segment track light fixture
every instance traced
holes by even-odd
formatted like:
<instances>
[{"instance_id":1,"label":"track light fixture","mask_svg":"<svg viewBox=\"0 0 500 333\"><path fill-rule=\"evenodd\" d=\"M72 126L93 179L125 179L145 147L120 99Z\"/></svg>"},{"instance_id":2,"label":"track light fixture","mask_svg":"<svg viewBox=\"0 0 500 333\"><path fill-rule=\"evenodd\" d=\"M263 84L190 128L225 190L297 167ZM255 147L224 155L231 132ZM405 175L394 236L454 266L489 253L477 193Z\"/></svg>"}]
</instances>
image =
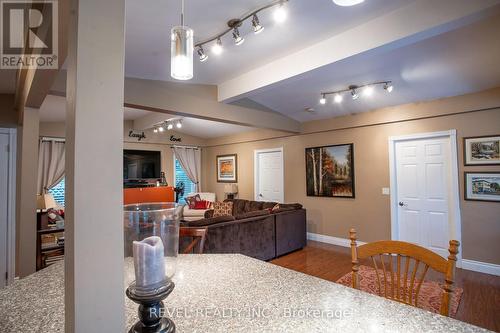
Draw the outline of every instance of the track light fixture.
<instances>
[{"instance_id":1,"label":"track light fixture","mask_svg":"<svg viewBox=\"0 0 500 333\"><path fill-rule=\"evenodd\" d=\"M180 129L182 128L182 119L170 119L154 126L153 131L154 133L163 132L166 130L171 130L175 128Z\"/></svg>"},{"instance_id":2,"label":"track light fixture","mask_svg":"<svg viewBox=\"0 0 500 333\"><path fill-rule=\"evenodd\" d=\"M264 30L264 27L261 25L260 24L258 17L255 13L252 18L252 23L253 29L255 34L258 34Z\"/></svg>"},{"instance_id":3,"label":"track light fixture","mask_svg":"<svg viewBox=\"0 0 500 333\"><path fill-rule=\"evenodd\" d=\"M236 45L242 45L245 40L246 39L242 38L237 27L234 27L233 29L233 33L232 33L234 41Z\"/></svg>"},{"instance_id":4,"label":"track light fixture","mask_svg":"<svg viewBox=\"0 0 500 333\"><path fill-rule=\"evenodd\" d=\"M275 0L267 5L261 7L240 18L231 19L227 22L228 28L215 36L200 42L194 46L198 48L197 52L202 63L208 59L204 52L203 47L208 44L213 43L212 52L217 55L221 54L223 50L221 38L231 32L236 45L241 45L245 39L240 34L239 29L245 21L251 18L251 22L254 33L258 34L264 30L264 28L260 23L257 14L262 11L276 6L276 8L273 14L275 21L279 23L283 22L286 18L287 14L285 8L285 3L290 0Z\"/></svg>"},{"instance_id":5,"label":"track light fixture","mask_svg":"<svg viewBox=\"0 0 500 333\"><path fill-rule=\"evenodd\" d=\"M359 91L362 91L363 97L368 97L372 95L375 91L375 87L378 86L383 85L383 89L389 93L393 91L393 86L391 81L378 81L380 82L375 82L358 86L356 85L350 85L348 88L336 91L328 92L321 92L320 96L319 103L323 105L326 104L326 97L329 95L334 95L334 99L333 99L335 103L341 103L343 99L343 94L349 92L353 100L357 100L360 96Z\"/></svg>"},{"instance_id":6,"label":"track light fixture","mask_svg":"<svg viewBox=\"0 0 500 333\"><path fill-rule=\"evenodd\" d=\"M203 47L199 46L197 51L200 61L203 62L207 60L208 58L208 57L205 52L203 48Z\"/></svg>"}]
</instances>

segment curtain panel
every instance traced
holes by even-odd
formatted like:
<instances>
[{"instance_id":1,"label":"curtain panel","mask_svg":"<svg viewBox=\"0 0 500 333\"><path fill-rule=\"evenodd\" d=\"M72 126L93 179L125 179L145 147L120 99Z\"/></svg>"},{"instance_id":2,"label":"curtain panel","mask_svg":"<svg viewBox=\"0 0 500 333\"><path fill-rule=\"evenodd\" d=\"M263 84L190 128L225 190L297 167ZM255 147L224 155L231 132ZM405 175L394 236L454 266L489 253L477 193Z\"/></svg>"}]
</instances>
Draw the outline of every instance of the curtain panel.
<instances>
[{"instance_id":1,"label":"curtain panel","mask_svg":"<svg viewBox=\"0 0 500 333\"><path fill-rule=\"evenodd\" d=\"M52 140L40 140L39 147L38 175L37 190L38 194L42 194L47 193L48 190L59 183L64 178L65 172L65 142Z\"/></svg>"},{"instance_id":2,"label":"curtain panel","mask_svg":"<svg viewBox=\"0 0 500 333\"><path fill-rule=\"evenodd\" d=\"M201 174L201 151L199 148L183 147L172 147L175 156L184 170L189 179L194 183L196 188L194 192L201 192L200 184Z\"/></svg>"}]
</instances>

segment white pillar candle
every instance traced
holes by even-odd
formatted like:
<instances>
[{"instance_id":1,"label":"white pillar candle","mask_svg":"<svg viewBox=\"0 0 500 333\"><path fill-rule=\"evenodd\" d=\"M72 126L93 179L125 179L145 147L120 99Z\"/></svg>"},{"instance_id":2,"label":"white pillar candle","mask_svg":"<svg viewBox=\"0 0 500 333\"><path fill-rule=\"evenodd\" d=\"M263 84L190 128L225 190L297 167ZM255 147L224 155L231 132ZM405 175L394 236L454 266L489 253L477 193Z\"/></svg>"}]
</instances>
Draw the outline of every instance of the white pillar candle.
<instances>
[{"instance_id":1,"label":"white pillar candle","mask_svg":"<svg viewBox=\"0 0 500 333\"><path fill-rule=\"evenodd\" d=\"M164 245L160 237L156 236L151 236L139 242L134 240L133 245L133 251L135 275L137 287L146 288L157 284L165 279Z\"/></svg>"}]
</instances>

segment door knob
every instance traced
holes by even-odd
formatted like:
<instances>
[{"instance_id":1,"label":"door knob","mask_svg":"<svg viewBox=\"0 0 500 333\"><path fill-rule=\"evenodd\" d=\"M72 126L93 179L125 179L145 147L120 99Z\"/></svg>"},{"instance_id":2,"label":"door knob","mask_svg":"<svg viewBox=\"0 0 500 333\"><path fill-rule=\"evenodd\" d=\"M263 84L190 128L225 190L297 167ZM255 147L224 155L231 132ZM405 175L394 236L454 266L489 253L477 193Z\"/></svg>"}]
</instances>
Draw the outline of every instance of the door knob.
<instances>
[{"instance_id":1,"label":"door knob","mask_svg":"<svg viewBox=\"0 0 500 333\"><path fill-rule=\"evenodd\" d=\"M400 207L406 206L408 205L403 202L401 200L398 204Z\"/></svg>"},{"instance_id":2,"label":"door knob","mask_svg":"<svg viewBox=\"0 0 500 333\"><path fill-rule=\"evenodd\" d=\"M259 197L263 197L263 195L261 194L259 194Z\"/></svg>"}]
</instances>

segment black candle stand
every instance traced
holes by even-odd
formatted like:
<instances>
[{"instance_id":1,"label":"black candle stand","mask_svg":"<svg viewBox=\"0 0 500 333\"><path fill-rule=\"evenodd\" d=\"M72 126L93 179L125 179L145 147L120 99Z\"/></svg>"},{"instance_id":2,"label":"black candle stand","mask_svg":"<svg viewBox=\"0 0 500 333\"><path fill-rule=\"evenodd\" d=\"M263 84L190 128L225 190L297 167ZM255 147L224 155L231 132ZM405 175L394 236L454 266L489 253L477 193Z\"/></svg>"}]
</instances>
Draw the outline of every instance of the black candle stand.
<instances>
[{"instance_id":1,"label":"black candle stand","mask_svg":"<svg viewBox=\"0 0 500 333\"><path fill-rule=\"evenodd\" d=\"M174 322L170 319L162 316L164 312L164 305L162 301L171 293L175 286L175 285L169 278L162 287L157 289L157 292L145 295L138 293L134 283L127 288L126 293L127 297L139 305L138 313L139 321L130 328L129 333L174 333L176 330Z\"/></svg>"}]
</instances>

